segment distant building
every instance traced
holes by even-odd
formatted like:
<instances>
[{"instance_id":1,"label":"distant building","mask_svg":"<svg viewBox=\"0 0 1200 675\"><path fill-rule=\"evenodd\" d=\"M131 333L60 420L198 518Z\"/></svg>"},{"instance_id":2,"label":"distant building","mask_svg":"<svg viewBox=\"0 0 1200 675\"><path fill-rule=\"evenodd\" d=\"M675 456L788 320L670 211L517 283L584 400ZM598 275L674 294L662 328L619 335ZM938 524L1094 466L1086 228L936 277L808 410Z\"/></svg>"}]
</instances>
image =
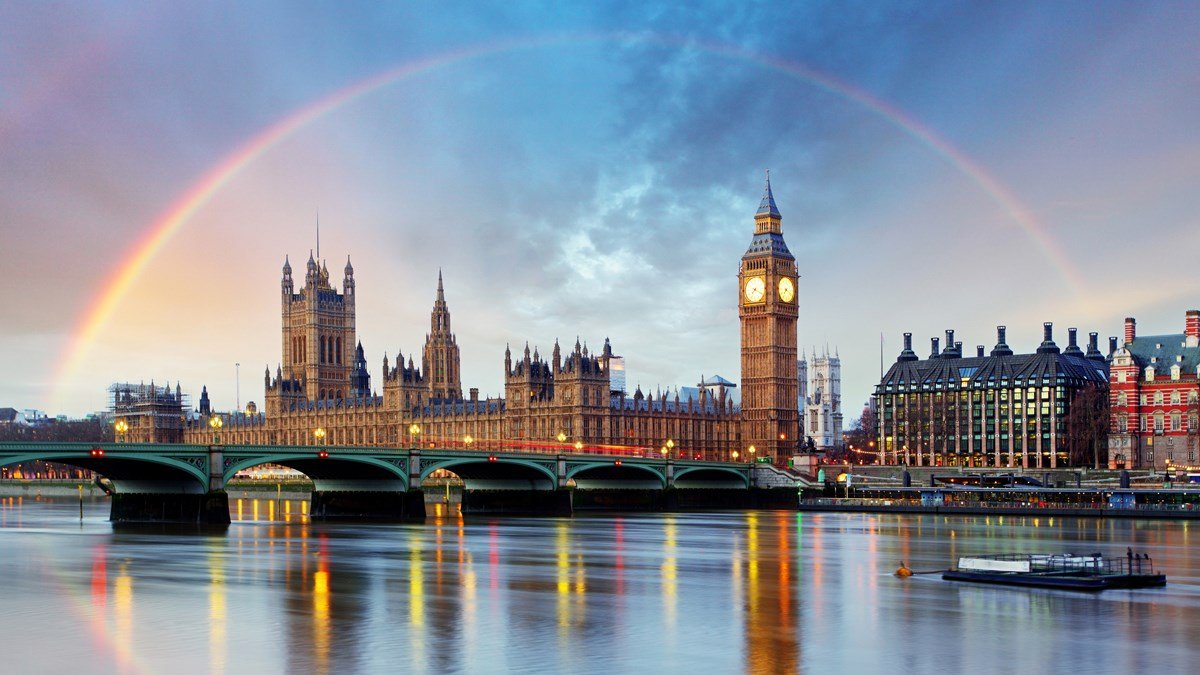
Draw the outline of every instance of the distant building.
<instances>
[{"instance_id":1,"label":"distant building","mask_svg":"<svg viewBox=\"0 0 1200 675\"><path fill-rule=\"evenodd\" d=\"M1188 310L1185 316L1184 333L1137 337L1135 318L1125 318L1124 345L1113 353L1110 375L1110 409L1109 454L1110 466L1165 469L1168 465L1181 468L1198 466L1197 450L1200 443L1200 310Z\"/></svg>"},{"instance_id":2,"label":"distant building","mask_svg":"<svg viewBox=\"0 0 1200 675\"><path fill-rule=\"evenodd\" d=\"M904 350L876 388L875 399L879 425L877 442L885 462L918 465L949 465L1053 468L1070 464L1066 425L1072 403L1082 390L1092 386L1107 395L1110 367L1097 347L1094 332L1086 354L1076 343L1076 328L1069 329L1070 345L1063 351L1053 341L1051 323L1045 323L1043 341L1033 354L1015 354L1005 341L1005 326L997 327L997 343L986 357L980 344L974 357L963 357L961 342L955 342L953 330L946 331L947 348L939 350L939 338L932 338L932 354L924 361L912 351L911 333L904 333Z\"/></svg>"},{"instance_id":3,"label":"distant building","mask_svg":"<svg viewBox=\"0 0 1200 675\"><path fill-rule=\"evenodd\" d=\"M0 424L9 425L27 425L26 419L23 413L11 407L0 408Z\"/></svg>"},{"instance_id":4,"label":"distant building","mask_svg":"<svg viewBox=\"0 0 1200 675\"><path fill-rule=\"evenodd\" d=\"M172 389L168 386L156 386L153 381L149 384L115 383L108 388L109 410L115 420L123 421L127 426L127 431L117 434L117 441L178 443L184 440L185 413L190 407L187 395L183 394L179 385Z\"/></svg>"},{"instance_id":5,"label":"distant building","mask_svg":"<svg viewBox=\"0 0 1200 675\"><path fill-rule=\"evenodd\" d=\"M806 356L797 362L797 377L799 389L798 408L801 414L802 435L812 440L817 451L827 451L840 445L843 426L843 414L841 410L841 393L840 360L836 350L831 356L827 349L819 357L814 349L811 362Z\"/></svg>"}]
</instances>

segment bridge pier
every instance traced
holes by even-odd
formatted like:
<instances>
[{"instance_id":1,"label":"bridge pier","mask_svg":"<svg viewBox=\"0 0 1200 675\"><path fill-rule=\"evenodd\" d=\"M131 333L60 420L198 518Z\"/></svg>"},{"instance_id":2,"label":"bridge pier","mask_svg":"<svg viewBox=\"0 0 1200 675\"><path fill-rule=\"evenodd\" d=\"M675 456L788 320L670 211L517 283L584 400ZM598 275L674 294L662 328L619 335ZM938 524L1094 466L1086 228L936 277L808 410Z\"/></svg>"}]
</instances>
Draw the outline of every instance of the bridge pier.
<instances>
[{"instance_id":1,"label":"bridge pier","mask_svg":"<svg viewBox=\"0 0 1200 675\"><path fill-rule=\"evenodd\" d=\"M309 514L313 520L376 520L389 521L413 519L422 521L426 516L423 490L411 490L405 491L359 491L337 490L314 490L311 494Z\"/></svg>"},{"instance_id":2,"label":"bridge pier","mask_svg":"<svg viewBox=\"0 0 1200 675\"><path fill-rule=\"evenodd\" d=\"M111 497L110 521L116 523L167 523L221 525L228 525L230 521L227 495L223 490L197 494L189 493L122 492L118 489Z\"/></svg>"},{"instance_id":3,"label":"bridge pier","mask_svg":"<svg viewBox=\"0 0 1200 675\"><path fill-rule=\"evenodd\" d=\"M540 490L494 489L465 489L462 494L461 510L464 515L493 514L537 516L572 516L572 491L567 489Z\"/></svg>"}]
</instances>

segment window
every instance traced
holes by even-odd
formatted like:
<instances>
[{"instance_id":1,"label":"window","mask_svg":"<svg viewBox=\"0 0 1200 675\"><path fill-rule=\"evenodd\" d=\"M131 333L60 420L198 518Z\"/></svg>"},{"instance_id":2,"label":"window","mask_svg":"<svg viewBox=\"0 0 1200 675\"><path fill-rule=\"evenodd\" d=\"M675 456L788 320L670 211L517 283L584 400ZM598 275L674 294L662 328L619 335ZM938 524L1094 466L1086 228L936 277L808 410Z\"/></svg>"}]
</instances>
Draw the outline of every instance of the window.
<instances>
[{"instance_id":1,"label":"window","mask_svg":"<svg viewBox=\"0 0 1200 675\"><path fill-rule=\"evenodd\" d=\"M1164 415L1161 413L1159 413L1154 415L1154 429L1156 433L1160 433L1164 431Z\"/></svg>"},{"instance_id":2,"label":"window","mask_svg":"<svg viewBox=\"0 0 1200 675\"><path fill-rule=\"evenodd\" d=\"M1124 391L1117 394L1117 405L1121 407L1127 407L1127 395Z\"/></svg>"},{"instance_id":3,"label":"window","mask_svg":"<svg viewBox=\"0 0 1200 675\"><path fill-rule=\"evenodd\" d=\"M1181 416L1178 412L1171 415L1171 431L1176 432L1181 431Z\"/></svg>"},{"instance_id":4,"label":"window","mask_svg":"<svg viewBox=\"0 0 1200 675\"><path fill-rule=\"evenodd\" d=\"M1139 431L1143 433L1147 431L1147 415L1139 415Z\"/></svg>"},{"instance_id":5,"label":"window","mask_svg":"<svg viewBox=\"0 0 1200 675\"><path fill-rule=\"evenodd\" d=\"M1128 430L1128 421L1127 416L1121 414L1118 418L1118 432L1122 433L1126 433Z\"/></svg>"},{"instance_id":6,"label":"window","mask_svg":"<svg viewBox=\"0 0 1200 675\"><path fill-rule=\"evenodd\" d=\"M1163 403L1163 396L1162 392L1156 392L1154 396L1154 404L1157 406L1161 406Z\"/></svg>"},{"instance_id":7,"label":"window","mask_svg":"<svg viewBox=\"0 0 1200 675\"><path fill-rule=\"evenodd\" d=\"M1174 405L1179 405L1181 400L1180 392L1176 391L1171 393L1171 403Z\"/></svg>"},{"instance_id":8,"label":"window","mask_svg":"<svg viewBox=\"0 0 1200 675\"><path fill-rule=\"evenodd\" d=\"M1143 407L1147 405L1147 395L1145 394L1141 394L1140 397L1140 403Z\"/></svg>"}]
</instances>

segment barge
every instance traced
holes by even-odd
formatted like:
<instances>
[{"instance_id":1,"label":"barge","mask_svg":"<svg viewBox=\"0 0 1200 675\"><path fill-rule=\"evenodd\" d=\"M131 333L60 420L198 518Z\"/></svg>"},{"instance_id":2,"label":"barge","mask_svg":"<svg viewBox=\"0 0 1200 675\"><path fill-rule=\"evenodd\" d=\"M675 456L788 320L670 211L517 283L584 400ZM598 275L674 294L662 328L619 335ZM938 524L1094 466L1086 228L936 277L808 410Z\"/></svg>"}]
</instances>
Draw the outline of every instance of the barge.
<instances>
[{"instance_id":1,"label":"barge","mask_svg":"<svg viewBox=\"0 0 1200 675\"><path fill-rule=\"evenodd\" d=\"M1155 572L1149 556L1134 556L1131 552L1127 557L1107 558L1099 553L1080 555L1067 553L1063 554L1009 554L966 557L959 558L957 567L942 573L943 580L1086 591L1098 591L1115 588L1139 588L1162 587L1166 585L1165 574Z\"/></svg>"}]
</instances>

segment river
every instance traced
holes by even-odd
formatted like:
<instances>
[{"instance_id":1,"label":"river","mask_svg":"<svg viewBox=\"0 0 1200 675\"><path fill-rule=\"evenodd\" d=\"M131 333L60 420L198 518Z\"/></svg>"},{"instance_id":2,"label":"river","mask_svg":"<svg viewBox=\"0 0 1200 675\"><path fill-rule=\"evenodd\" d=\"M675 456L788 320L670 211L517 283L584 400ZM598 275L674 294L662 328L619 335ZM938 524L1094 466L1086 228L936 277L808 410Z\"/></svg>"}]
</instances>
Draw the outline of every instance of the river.
<instances>
[{"instance_id":1,"label":"river","mask_svg":"<svg viewBox=\"0 0 1200 675\"><path fill-rule=\"evenodd\" d=\"M313 672L322 673L422 671L477 672L947 672L1096 673L1195 672L1200 650L1200 564L1187 522L871 514L804 514L780 511L667 514L579 515L573 518L461 518L439 509L423 524L310 523L303 501L231 500L235 522L226 530L206 533L172 528L113 528L103 499L88 500L81 521L77 499L0 498L0 577L3 581L0 640L6 672L109 673ZM900 580L890 575L902 560L918 571L943 568L959 554L1065 550L1124 555L1127 545L1148 553L1169 578L1168 588L1089 594L962 585L928 574Z\"/></svg>"}]
</instances>

